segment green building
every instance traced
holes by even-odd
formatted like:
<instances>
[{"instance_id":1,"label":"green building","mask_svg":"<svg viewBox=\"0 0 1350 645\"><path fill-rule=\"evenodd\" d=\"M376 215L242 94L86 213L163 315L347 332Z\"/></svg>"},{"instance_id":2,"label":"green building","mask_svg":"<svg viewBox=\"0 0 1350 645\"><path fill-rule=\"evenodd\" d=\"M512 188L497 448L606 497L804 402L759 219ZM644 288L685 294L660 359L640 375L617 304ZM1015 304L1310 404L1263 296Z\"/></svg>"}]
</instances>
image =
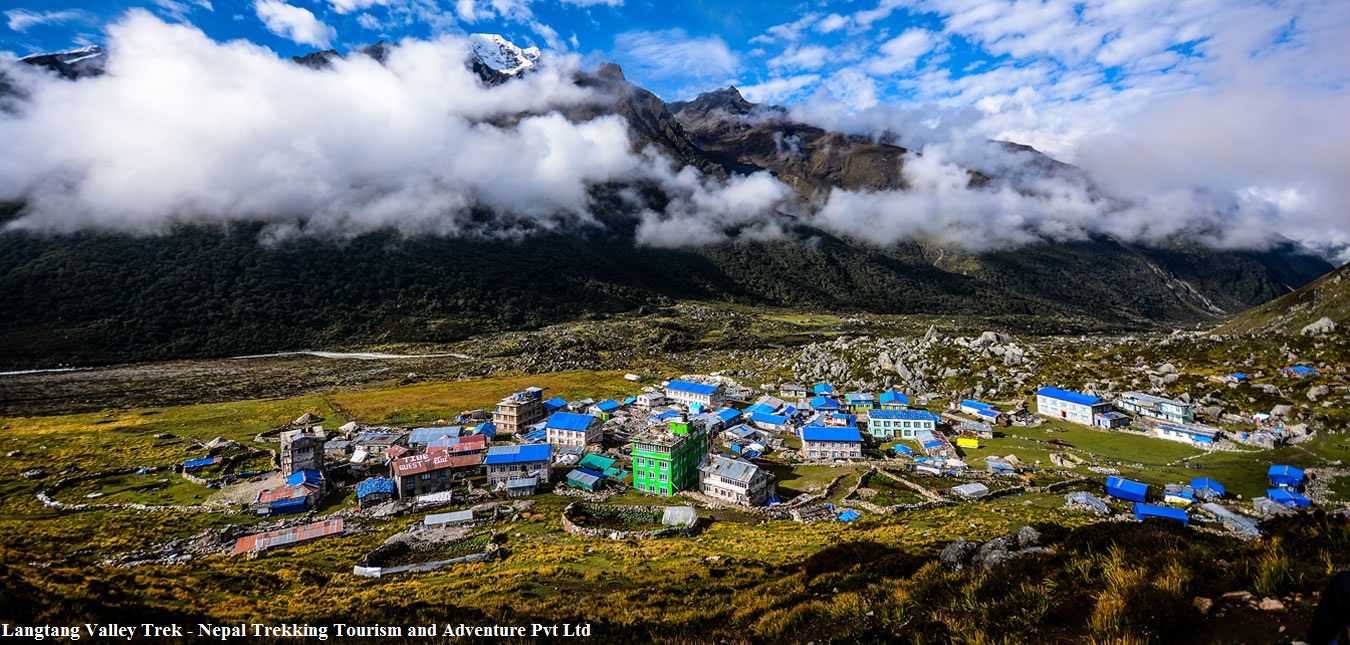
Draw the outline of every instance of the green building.
<instances>
[{"instance_id":1,"label":"green building","mask_svg":"<svg viewBox=\"0 0 1350 645\"><path fill-rule=\"evenodd\" d=\"M666 496L671 496L698 483L699 475L698 468L707 461L707 438L705 426L701 423L672 422L668 428L659 426L648 429L631 438L633 469L633 486L639 491Z\"/></svg>"}]
</instances>

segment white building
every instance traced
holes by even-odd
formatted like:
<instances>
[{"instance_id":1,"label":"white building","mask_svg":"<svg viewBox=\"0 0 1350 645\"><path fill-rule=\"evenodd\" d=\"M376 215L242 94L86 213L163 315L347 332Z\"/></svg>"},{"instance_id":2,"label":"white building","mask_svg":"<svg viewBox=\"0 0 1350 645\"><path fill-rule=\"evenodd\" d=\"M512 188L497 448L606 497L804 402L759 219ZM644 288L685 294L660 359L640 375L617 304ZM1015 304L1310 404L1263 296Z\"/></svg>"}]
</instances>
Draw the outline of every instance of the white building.
<instances>
[{"instance_id":1,"label":"white building","mask_svg":"<svg viewBox=\"0 0 1350 645\"><path fill-rule=\"evenodd\" d=\"M695 404L699 404L705 407L720 407L725 401L725 391L722 385L710 385L677 380L672 380L665 387L665 396L673 402L687 406Z\"/></svg>"},{"instance_id":2,"label":"white building","mask_svg":"<svg viewBox=\"0 0 1350 645\"><path fill-rule=\"evenodd\" d=\"M546 435L546 442L551 445L584 447L589 444L603 442L603 419L587 414L579 414L567 412L556 412L550 416L545 425Z\"/></svg>"},{"instance_id":3,"label":"white building","mask_svg":"<svg viewBox=\"0 0 1350 645\"><path fill-rule=\"evenodd\" d=\"M1173 423L1184 424L1194 423L1194 408L1192 404L1160 397L1138 392L1126 392L1121 395L1120 401L1116 404L1121 408L1133 413Z\"/></svg>"},{"instance_id":4,"label":"white building","mask_svg":"<svg viewBox=\"0 0 1350 645\"><path fill-rule=\"evenodd\" d=\"M1038 413L1043 417L1065 420L1089 426L1094 425L1094 415L1109 412L1112 406L1098 397L1051 387L1044 387L1036 392Z\"/></svg>"},{"instance_id":5,"label":"white building","mask_svg":"<svg viewBox=\"0 0 1350 645\"><path fill-rule=\"evenodd\" d=\"M764 506L776 493L773 475L746 461L718 455L713 457L708 464L700 467L700 489L702 493L718 500L745 506Z\"/></svg>"}]
</instances>

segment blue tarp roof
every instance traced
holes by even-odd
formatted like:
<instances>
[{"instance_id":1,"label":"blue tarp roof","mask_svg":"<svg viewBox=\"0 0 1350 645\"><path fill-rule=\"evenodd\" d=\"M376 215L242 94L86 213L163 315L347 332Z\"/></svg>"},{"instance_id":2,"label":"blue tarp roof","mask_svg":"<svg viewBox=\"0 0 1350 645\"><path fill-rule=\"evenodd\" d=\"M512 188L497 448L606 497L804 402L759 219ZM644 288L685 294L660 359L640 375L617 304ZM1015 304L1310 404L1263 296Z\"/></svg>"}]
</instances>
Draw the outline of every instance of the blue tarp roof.
<instances>
[{"instance_id":1,"label":"blue tarp roof","mask_svg":"<svg viewBox=\"0 0 1350 645\"><path fill-rule=\"evenodd\" d=\"M1096 405L1102 401L1099 397L1052 387L1042 387L1035 393L1039 396L1060 400L1075 404L1089 406Z\"/></svg>"},{"instance_id":2,"label":"blue tarp roof","mask_svg":"<svg viewBox=\"0 0 1350 645\"><path fill-rule=\"evenodd\" d=\"M841 407L839 403L830 397L824 396L818 396L810 399L809 403L812 409L817 410L837 410Z\"/></svg>"},{"instance_id":3,"label":"blue tarp roof","mask_svg":"<svg viewBox=\"0 0 1350 645\"><path fill-rule=\"evenodd\" d=\"M985 403L979 401L966 399L960 402L959 407L963 408L980 409L984 409L993 407L991 404Z\"/></svg>"},{"instance_id":4,"label":"blue tarp roof","mask_svg":"<svg viewBox=\"0 0 1350 645\"><path fill-rule=\"evenodd\" d=\"M909 402L907 395L893 390L880 393L879 400L880 404L889 404L896 403L908 406Z\"/></svg>"},{"instance_id":5,"label":"blue tarp roof","mask_svg":"<svg viewBox=\"0 0 1350 645\"><path fill-rule=\"evenodd\" d=\"M832 394L834 391L832 386L827 383L819 383L812 386L811 391L814 394Z\"/></svg>"},{"instance_id":6,"label":"blue tarp roof","mask_svg":"<svg viewBox=\"0 0 1350 645\"><path fill-rule=\"evenodd\" d=\"M497 426L491 422L484 422L474 428L475 433L485 435L489 437L495 437Z\"/></svg>"},{"instance_id":7,"label":"blue tarp roof","mask_svg":"<svg viewBox=\"0 0 1350 645\"><path fill-rule=\"evenodd\" d=\"M859 430L853 427L833 427L807 426L802 429L802 439L813 441L842 441L861 442L861 437Z\"/></svg>"},{"instance_id":8,"label":"blue tarp roof","mask_svg":"<svg viewBox=\"0 0 1350 645\"><path fill-rule=\"evenodd\" d=\"M201 467L214 464L219 460L217 457L206 457L208 458L197 459L186 461L183 465L184 468L192 468Z\"/></svg>"},{"instance_id":9,"label":"blue tarp roof","mask_svg":"<svg viewBox=\"0 0 1350 645\"><path fill-rule=\"evenodd\" d=\"M750 414L750 417L753 422L771 425L783 425L789 421L788 417L758 412Z\"/></svg>"},{"instance_id":10,"label":"blue tarp roof","mask_svg":"<svg viewBox=\"0 0 1350 645\"><path fill-rule=\"evenodd\" d=\"M838 520L847 522L848 521L852 521L857 519L862 516L858 512L851 510L846 510L838 515Z\"/></svg>"},{"instance_id":11,"label":"blue tarp roof","mask_svg":"<svg viewBox=\"0 0 1350 645\"><path fill-rule=\"evenodd\" d=\"M1193 490L1199 491L1203 489L1209 489L1219 496L1225 495L1226 491L1223 485L1216 481L1210 478L1195 478L1190 483Z\"/></svg>"},{"instance_id":12,"label":"blue tarp roof","mask_svg":"<svg viewBox=\"0 0 1350 645\"><path fill-rule=\"evenodd\" d=\"M1304 472L1300 469L1291 466L1283 465L1272 465L1268 471L1268 475L1273 483L1296 486L1304 479Z\"/></svg>"},{"instance_id":13,"label":"blue tarp roof","mask_svg":"<svg viewBox=\"0 0 1350 645\"><path fill-rule=\"evenodd\" d=\"M798 410L795 406L791 405L786 405L780 412L784 415L790 416L796 414Z\"/></svg>"},{"instance_id":14,"label":"blue tarp roof","mask_svg":"<svg viewBox=\"0 0 1350 645\"><path fill-rule=\"evenodd\" d=\"M894 452L901 453L911 456L914 454L912 449L907 446L900 444L898 444L893 447Z\"/></svg>"},{"instance_id":15,"label":"blue tarp roof","mask_svg":"<svg viewBox=\"0 0 1350 645\"><path fill-rule=\"evenodd\" d=\"M520 439L529 442L537 442L544 441L547 437L546 430L541 429L534 431L519 436Z\"/></svg>"},{"instance_id":16,"label":"blue tarp roof","mask_svg":"<svg viewBox=\"0 0 1350 645\"><path fill-rule=\"evenodd\" d=\"M550 399L543 401L542 405L547 411L551 411L566 407L568 403L565 399L559 397L555 397Z\"/></svg>"},{"instance_id":17,"label":"blue tarp roof","mask_svg":"<svg viewBox=\"0 0 1350 645\"><path fill-rule=\"evenodd\" d=\"M1267 497L1276 502L1287 506L1296 507L1306 507L1311 505L1311 500L1302 494L1284 489L1267 489Z\"/></svg>"},{"instance_id":18,"label":"blue tarp roof","mask_svg":"<svg viewBox=\"0 0 1350 645\"><path fill-rule=\"evenodd\" d=\"M703 384L677 380L672 380L667 384L666 389L702 395L711 395L716 392L717 386Z\"/></svg>"},{"instance_id":19,"label":"blue tarp roof","mask_svg":"<svg viewBox=\"0 0 1350 645\"><path fill-rule=\"evenodd\" d=\"M713 415L724 422L730 422L740 417L742 413L732 408L724 408L713 413Z\"/></svg>"},{"instance_id":20,"label":"blue tarp roof","mask_svg":"<svg viewBox=\"0 0 1350 645\"><path fill-rule=\"evenodd\" d=\"M490 465L528 462L547 461L550 457L550 445L517 445L515 446L498 446L489 448L484 463Z\"/></svg>"},{"instance_id":21,"label":"blue tarp roof","mask_svg":"<svg viewBox=\"0 0 1350 645\"><path fill-rule=\"evenodd\" d=\"M1188 525L1189 521L1189 517L1184 510L1172 507L1160 506L1138 503L1134 503L1134 512L1137 519L1141 520L1151 517L1158 517L1180 521L1183 525Z\"/></svg>"},{"instance_id":22,"label":"blue tarp roof","mask_svg":"<svg viewBox=\"0 0 1350 645\"><path fill-rule=\"evenodd\" d=\"M591 423L596 421L595 417L588 415L579 414L567 412L556 412L549 417L545 428L573 431L583 431L587 429Z\"/></svg>"},{"instance_id":23,"label":"blue tarp roof","mask_svg":"<svg viewBox=\"0 0 1350 645\"><path fill-rule=\"evenodd\" d=\"M680 412L676 410L668 410L659 414L650 416L648 417L648 421L657 423L668 420L677 418L681 416Z\"/></svg>"},{"instance_id":24,"label":"blue tarp roof","mask_svg":"<svg viewBox=\"0 0 1350 645\"><path fill-rule=\"evenodd\" d=\"M393 480L386 478L371 478L358 483L356 489L358 500L373 494L396 494L396 489L395 484Z\"/></svg>"},{"instance_id":25,"label":"blue tarp roof","mask_svg":"<svg viewBox=\"0 0 1350 645\"><path fill-rule=\"evenodd\" d=\"M1228 376L1236 380L1245 380L1248 378L1246 373L1233 373Z\"/></svg>"},{"instance_id":26,"label":"blue tarp roof","mask_svg":"<svg viewBox=\"0 0 1350 645\"><path fill-rule=\"evenodd\" d=\"M1119 498L1137 502L1145 502L1148 486L1142 483L1124 479L1119 477L1109 477L1106 482L1106 491L1108 495Z\"/></svg>"},{"instance_id":27,"label":"blue tarp roof","mask_svg":"<svg viewBox=\"0 0 1350 645\"><path fill-rule=\"evenodd\" d=\"M620 408L622 405L613 399L606 399L595 404L596 408L603 412L611 412Z\"/></svg>"},{"instance_id":28,"label":"blue tarp roof","mask_svg":"<svg viewBox=\"0 0 1350 645\"><path fill-rule=\"evenodd\" d=\"M932 413L922 410L874 410L869 412L869 417L873 419L896 420L925 421L938 422L938 417Z\"/></svg>"},{"instance_id":29,"label":"blue tarp roof","mask_svg":"<svg viewBox=\"0 0 1350 645\"><path fill-rule=\"evenodd\" d=\"M985 408L983 409L977 410L975 414L981 416L996 418L1002 414L1001 412L995 409L991 408Z\"/></svg>"},{"instance_id":30,"label":"blue tarp roof","mask_svg":"<svg viewBox=\"0 0 1350 645\"><path fill-rule=\"evenodd\" d=\"M923 447L926 449L939 447L944 443L941 441L936 440L923 443Z\"/></svg>"},{"instance_id":31,"label":"blue tarp roof","mask_svg":"<svg viewBox=\"0 0 1350 645\"><path fill-rule=\"evenodd\" d=\"M269 514L286 514L303 512L306 508L307 498L302 497L298 498L280 500L272 502L268 505Z\"/></svg>"},{"instance_id":32,"label":"blue tarp roof","mask_svg":"<svg viewBox=\"0 0 1350 645\"><path fill-rule=\"evenodd\" d=\"M318 470L308 469L295 472L287 477L287 485L294 486L307 483L317 485L321 483L323 478L322 473Z\"/></svg>"},{"instance_id":33,"label":"blue tarp roof","mask_svg":"<svg viewBox=\"0 0 1350 645\"><path fill-rule=\"evenodd\" d=\"M634 403L638 400L636 396L629 396L623 400L623 405L629 405Z\"/></svg>"},{"instance_id":34,"label":"blue tarp roof","mask_svg":"<svg viewBox=\"0 0 1350 645\"><path fill-rule=\"evenodd\" d=\"M1299 365L1300 366L1286 367L1286 371L1305 374L1320 374L1320 371L1312 367Z\"/></svg>"}]
</instances>

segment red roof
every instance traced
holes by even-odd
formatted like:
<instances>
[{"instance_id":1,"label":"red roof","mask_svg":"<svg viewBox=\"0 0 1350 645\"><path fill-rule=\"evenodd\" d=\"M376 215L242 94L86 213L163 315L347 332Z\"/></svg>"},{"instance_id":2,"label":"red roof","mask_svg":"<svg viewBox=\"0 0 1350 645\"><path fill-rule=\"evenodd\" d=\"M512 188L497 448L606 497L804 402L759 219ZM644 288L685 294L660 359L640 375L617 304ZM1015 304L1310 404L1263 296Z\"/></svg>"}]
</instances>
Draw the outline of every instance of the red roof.
<instances>
[{"instance_id":1,"label":"red roof","mask_svg":"<svg viewBox=\"0 0 1350 645\"><path fill-rule=\"evenodd\" d=\"M407 476L437 470L472 467L482 464L482 454L476 454L460 455L443 451L437 451L427 454L408 456L393 462L394 473L398 476Z\"/></svg>"},{"instance_id":2,"label":"red roof","mask_svg":"<svg viewBox=\"0 0 1350 645\"><path fill-rule=\"evenodd\" d=\"M235 555L253 551L259 551L269 548L342 533L344 527L343 520L339 518L314 523L294 528L246 536L238 539L234 549Z\"/></svg>"},{"instance_id":3,"label":"red roof","mask_svg":"<svg viewBox=\"0 0 1350 645\"><path fill-rule=\"evenodd\" d=\"M256 501L257 503L268 504L279 501L302 498L315 494L319 491L319 487L312 484L300 484L293 486L283 486L279 488L271 490L265 490L259 493Z\"/></svg>"},{"instance_id":4,"label":"red roof","mask_svg":"<svg viewBox=\"0 0 1350 645\"><path fill-rule=\"evenodd\" d=\"M407 447L399 445L394 445L389 447L386 452L390 458L397 458L410 451Z\"/></svg>"}]
</instances>

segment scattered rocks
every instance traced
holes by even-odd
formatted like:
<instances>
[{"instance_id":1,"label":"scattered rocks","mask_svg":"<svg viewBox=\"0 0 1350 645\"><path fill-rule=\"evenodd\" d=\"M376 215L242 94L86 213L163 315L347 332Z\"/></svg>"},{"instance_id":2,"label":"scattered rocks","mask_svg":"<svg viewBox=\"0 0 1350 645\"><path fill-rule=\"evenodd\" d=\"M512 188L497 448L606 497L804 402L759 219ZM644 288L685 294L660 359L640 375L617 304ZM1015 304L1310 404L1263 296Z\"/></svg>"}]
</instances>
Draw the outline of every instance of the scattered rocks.
<instances>
[{"instance_id":1,"label":"scattered rocks","mask_svg":"<svg viewBox=\"0 0 1350 645\"><path fill-rule=\"evenodd\" d=\"M6 456L11 458L16 457L22 456L24 454L22 450L14 450L7 453L6 452Z\"/></svg>"},{"instance_id":2,"label":"scattered rocks","mask_svg":"<svg viewBox=\"0 0 1350 645\"><path fill-rule=\"evenodd\" d=\"M1309 389L1306 396L1311 401L1316 401L1320 398L1329 394L1330 391L1327 385L1319 385Z\"/></svg>"},{"instance_id":3,"label":"scattered rocks","mask_svg":"<svg viewBox=\"0 0 1350 645\"><path fill-rule=\"evenodd\" d=\"M1233 592L1227 592L1222 595L1222 598L1226 600L1234 600L1240 602L1252 601L1253 597L1251 593L1246 591L1235 591Z\"/></svg>"},{"instance_id":4,"label":"scattered rocks","mask_svg":"<svg viewBox=\"0 0 1350 645\"><path fill-rule=\"evenodd\" d=\"M939 557L940 561L950 569L959 570L967 566L980 547L978 543L960 538L944 548Z\"/></svg>"},{"instance_id":5,"label":"scattered rocks","mask_svg":"<svg viewBox=\"0 0 1350 645\"><path fill-rule=\"evenodd\" d=\"M1259 609L1263 611L1285 611L1285 605L1279 600L1271 597L1267 597L1262 599L1258 606Z\"/></svg>"},{"instance_id":6,"label":"scattered rocks","mask_svg":"<svg viewBox=\"0 0 1350 645\"><path fill-rule=\"evenodd\" d=\"M1328 333L1334 332L1337 328L1336 323L1328 317L1323 317L1318 320L1304 327L1300 331L1301 334L1307 336L1319 336Z\"/></svg>"},{"instance_id":7,"label":"scattered rocks","mask_svg":"<svg viewBox=\"0 0 1350 645\"><path fill-rule=\"evenodd\" d=\"M1048 548L1036 546L1039 541L1039 533L1029 526L1019 530L1015 536L997 536L982 544L960 538L943 549L939 557L940 561L950 569L957 570L980 567L992 569L1018 556L1034 553L1051 552Z\"/></svg>"},{"instance_id":8,"label":"scattered rocks","mask_svg":"<svg viewBox=\"0 0 1350 645\"><path fill-rule=\"evenodd\" d=\"M1271 416L1285 418L1289 417L1293 411L1293 406L1286 404L1281 404L1273 407L1270 412Z\"/></svg>"},{"instance_id":9,"label":"scattered rocks","mask_svg":"<svg viewBox=\"0 0 1350 645\"><path fill-rule=\"evenodd\" d=\"M1203 597L1196 596L1193 601L1193 606L1203 615L1208 615L1214 604L1213 600Z\"/></svg>"},{"instance_id":10,"label":"scattered rocks","mask_svg":"<svg viewBox=\"0 0 1350 645\"><path fill-rule=\"evenodd\" d=\"M46 475L45 471L38 469L30 469L23 471L20 475L21 478L26 480L39 479L45 477Z\"/></svg>"}]
</instances>

